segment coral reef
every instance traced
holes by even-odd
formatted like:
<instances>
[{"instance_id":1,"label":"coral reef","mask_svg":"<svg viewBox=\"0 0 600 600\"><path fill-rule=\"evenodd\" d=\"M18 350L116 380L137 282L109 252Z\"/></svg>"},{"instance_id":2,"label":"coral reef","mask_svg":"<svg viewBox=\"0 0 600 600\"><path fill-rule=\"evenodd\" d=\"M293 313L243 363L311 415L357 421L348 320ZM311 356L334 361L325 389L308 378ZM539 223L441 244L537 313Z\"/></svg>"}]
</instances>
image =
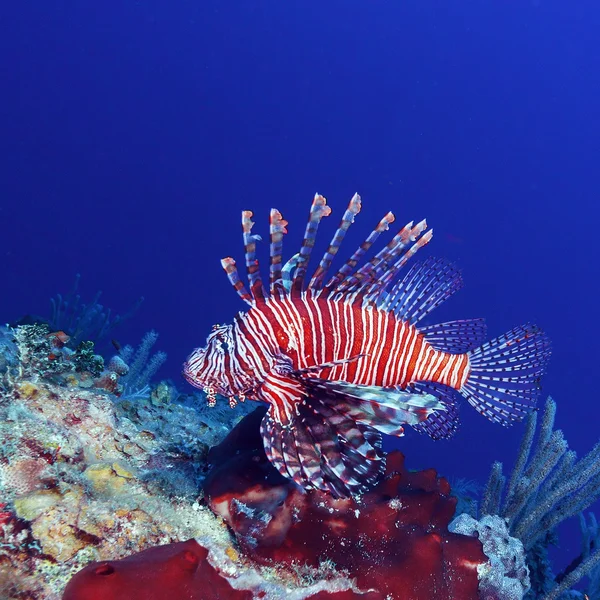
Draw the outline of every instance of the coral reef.
<instances>
[{"instance_id":1,"label":"coral reef","mask_svg":"<svg viewBox=\"0 0 600 600\"><path fill-rule=\"evenodd\" d=\"M226 598L377 600L448 598L464 600L522 598L529 585L527 564L534 592L556 598L597 564L597 526L593 518L585 522L582 555L562 574L555 577L549 567L545 547L560 519L584 508L597 487L597 448L579 462L553 427L554 405L548 404L535 448L535 416L530 418L519 460L505 492L501 464L494 465L481 507L482 519L464 514L452 521L458 502L474 515L473 482L458 482L454 496L447 481L432 470L412 472L405 467L403 455L395 451L388 456L385 475L375 487L360 496L338 499L317 490L307 491L281 476L266 458L258 427L266 409L247 406L232 412L224 402L209 410L202 394L182 395L167 381L153 386L149 382L163 356L151 352L157 336L151 331L136 350L127 350L105 362L88 340L73 341L64 331L52 331L45 325L34 324L0 330L0 598L23 600L72 600L97 598L139 600Z\"/></svg>"},{"instance_id":2,"label":"coral reef","mask_svg":"<svg viewBox=\"0 0 600 600\"><path fill-rule=\"evenodd\" d=\"M555 575L549 562L547 549L550 544L555 543L557 526L565 520L578 514L600 498L600 442L589 453L578 460L575 452L570 450L561 430L554 430L556 403L548 397L534 447L537 425L537 412L529 415L516 463L507 486L501 463L496 462L492 467L481 507L481 515L498 515L507 521L509 534L521 540L525 549L531 577L531 590L526 597L552 600L559 597L580 579L597 567L600 561L600 549L587 547L565 572Z\"/></svg>"},{"instance_id":3,"label":"coral reef","mask_svg":"<svg viewBox=\"0 0 600 600\"><path fill-rule=\"evenodd\" d=\"M242 550L262 564L279 563L317 567L330 560L335 561L335 568L355 578L360 589L374 589L391 598L421 598L442 597L467 599L479 597L477 568L487 562L479 541L470 537L449 533L447 526L455 511L456 499L451 497L449 484L432 471L410 472L405 468L402 453L394 452L388 456L385 476L379 484L360 497L336 499L329 494L316 490L306 491L279 475L266 458L257 426L265 411L259 409L250 415L217 447L209 455L209 460L217 465L204 481L204 488L209 506L231 527Z\"/></svg>"},{"instance_id":4,"label":"coral reef","mask_svg":"<svg viewBox=\"0 0 600 600\"><path fill-rule=\"evenodd\" d=\"M450 531L476 537L482 542L485 555L489 558L489 563L481 566L479 570L480 583L479 587L480 599L486 600L521 598L530 589L529 572L525 559L525 553L521 541L509 535L506 521L500 517L488 515L484 517L479 521L464 513L454 519L449 526Z\"/></svg>"},{"instance_id":5,"label":"coral reef","mask_svg":"<svg viewBox=\"0 0 600 600\"><path fill-rule=\"evenodd\" d=\"M222 536L223 529L209 512L196 501L208 448L228 433L234 413L217 424L207 412L174 400L173 387L163 383L133 404L117 397L98 384L98 378L75 363L77 352L57 345L45 326L31 325L4 332L12 338L8 363L10 376L1 380L0 405L0 597L56 600L71 575L92 560L114 560L153 546L204 535L213 528Z\"/></svg>"}]
</instances>

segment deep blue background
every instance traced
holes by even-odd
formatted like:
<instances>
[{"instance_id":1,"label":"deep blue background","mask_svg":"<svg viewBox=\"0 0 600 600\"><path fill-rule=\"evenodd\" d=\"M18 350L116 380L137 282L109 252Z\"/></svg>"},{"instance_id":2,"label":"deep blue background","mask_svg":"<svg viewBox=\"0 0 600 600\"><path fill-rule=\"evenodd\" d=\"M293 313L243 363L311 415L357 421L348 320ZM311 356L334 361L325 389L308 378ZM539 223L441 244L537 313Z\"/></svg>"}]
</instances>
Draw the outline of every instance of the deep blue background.
<instances>
[{"instance_id":1,"label":"deep blue background","mask_svg":"<svg viewBox=\"0 0 600 600\"><path fill-rule=\"evenodd\" d=\"M426 253L454 258L463 269L467 287L435 315L441 320L485 315L492 336L528 320L538 322L554 340L554 354L544 389L559 402L558 420L573 448L584 453L598 440L598 401L595 383L598 368L597 251L600 59L600 10L592 3L556 1L307 1L171 2L9 2L0 10L0 205L2 289L0 315L5 322L26 313L49 314L49 297L69 289L77 272L82 273L82 291L89 300L101 288L105 304L122 313L142 294L147 298L138 315L114 334L122 343L137 342L144 331L155 328L170 359L161 374L177 378L182 360L203 341L212 323L227 321L242 307L221 269L218 259L229 254L243 259L238 213L247 207L255 211L256 233L268 233L268 208L277 206L291 224L285 242L288 257L298 249L313 193L324 193L335 212L323 225L322 246L327 242L353 192L362 194L364 209L347 239L345 257L388 209L395 210L399 225L426 217L437 233ZM412 467L434 466L447 475L484 479L494 458L512 463L522 428L506 429L490 424L465 405L463 428L452 442L434 443L413 433L400 442ZM575 552L579 538L574 525L571 548Z\"/></svg>"}]
</instances>

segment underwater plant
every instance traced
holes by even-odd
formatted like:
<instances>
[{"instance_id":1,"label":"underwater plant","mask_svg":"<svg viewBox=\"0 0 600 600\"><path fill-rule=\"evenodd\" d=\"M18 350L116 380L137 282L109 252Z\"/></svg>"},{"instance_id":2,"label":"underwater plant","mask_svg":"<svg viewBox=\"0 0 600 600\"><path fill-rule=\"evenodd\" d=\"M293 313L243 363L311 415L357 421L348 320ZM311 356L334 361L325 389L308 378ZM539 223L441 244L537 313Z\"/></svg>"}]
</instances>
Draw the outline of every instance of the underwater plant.
<instances>
[{"instance_id":1,"label":"underwater plant","mask_svg":"<svg viewBox=\"0 0 600 600\"><path fill-rule=\"evenodd\" d=\"M81 274L77 274L72 290L65 295L57 294L51 301L51 315L47 322L52 331L64 331L68 333L74 345L78 345L81 341L90 341L97 342L108 335L111 331L125 320L129 318L137 311L144 300L142 295L126 314L113 316L110 308L106 308L99 302L102 292L98 291L90 303L83 302L78 291L81 278Z\"/></svg>"},{"instance_id":2,"label":"underwater plant","mask_svg":"<svg viewBox=\"0 0 600 600\"><path fill-rule=\"evenodd\" d=\"M499 515L507 521L511 535L521 540L526 551L531 575L532 587L530 597L554 600L600 564L600 548L591 549L590 543L584 547L581 558L576 559L562 574L554 575L548 557L548 546L556 541L556 529L559 524L585 510L600 498L600 441L585 455L578 459L575 451L570 450L561 430L555 430L556 403L549 397L546 402L538 432L538 413L529 414L516 462L507 485L502 463L494 463L484 492L480 510L480 515Z\"/></svg>"}]
</instances>

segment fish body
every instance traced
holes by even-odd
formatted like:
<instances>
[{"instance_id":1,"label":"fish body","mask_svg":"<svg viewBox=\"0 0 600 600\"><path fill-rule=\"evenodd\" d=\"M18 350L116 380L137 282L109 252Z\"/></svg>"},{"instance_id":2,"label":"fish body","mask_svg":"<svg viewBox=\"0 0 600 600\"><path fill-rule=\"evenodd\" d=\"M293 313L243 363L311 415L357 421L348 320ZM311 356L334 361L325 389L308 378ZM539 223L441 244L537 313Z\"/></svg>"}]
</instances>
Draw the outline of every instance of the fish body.
<instances>
[{"instance_id":1,"label":"fish body","mask_svg":"<svg viewBox=\"0 0 600 600\"><path fill-rule=\"evenodd\" d=\"M255 354L247 356L247 365L261 371L264 378L280 355L290 358L292 370L302 371L330 363L336 363L312 372L312 376L331 381L342 381L353 384L405 389L415 381L427 381L446 385L458 391L470 373L468 354L454 354L435 349L417 327L396 317L394 313L374 307L368 309L340 300L328 300L309 293L297 298L289 297L269 299L236 319L236 336L245 338L245 344L254 344ZM261 356L261 362L252 364L251 356ZM355 356L356 360L345 360Z\"/></svg>"},{"instance_id":2,"label":"fish body","mask_svg":"<svg viewBox=\"0 0 600 600\"><path fill-rule=\"evenodd\" d=\"M283 266L281 257L282 239L287 224L276 209L271 210L270 286L264 285L259 271L250 211L243 211L242 225L250 290L242 283L232 258L221 261L234 288L250 308L236 316L231 324L214 326L205 347L194 350L183 368L188 382L207 391L209 404L214 404L217 393L229 397L231 406L247 398L264 402L270 405L261 427L266 454L279 472L305 487L323 488L338 496L362 492L375 482L384 470L385 458L381 450L381 433L402 436L406 424L437 439L451 437L458 427L458 402L463 397L489 419L506 425L521 419L535 403L541 376L550 353L548 340L538 328L527 324L485 344L485 323L481 318L423 326L420 321L462 286L460 272L448 261L430 258L414 264L401 279L398 274L412 256L432 238L425 221L407 224L379 253L359 267L366 252L395 219L389 212L334 276L325 278L346 232L360 208L360 197L354 195L328 248L310 281L305 283L308 262L320 220L331 212L323 196L315 195L301 251Z\"/></svg>"}]
</instances>

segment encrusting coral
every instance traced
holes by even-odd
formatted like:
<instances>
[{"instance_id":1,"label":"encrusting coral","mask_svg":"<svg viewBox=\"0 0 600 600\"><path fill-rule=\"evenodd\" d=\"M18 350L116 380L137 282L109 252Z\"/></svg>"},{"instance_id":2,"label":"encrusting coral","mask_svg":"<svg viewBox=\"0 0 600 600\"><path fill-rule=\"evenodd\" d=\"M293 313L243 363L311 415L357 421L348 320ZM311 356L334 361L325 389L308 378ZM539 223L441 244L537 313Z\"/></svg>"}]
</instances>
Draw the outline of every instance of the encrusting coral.
<instances>
[{"instance_id":1,"label":"encrusting coral","mask_svg":"<svg viewBox=\"0 0 600 600\"><path fill-rule=\"evenodd\" d=\"M489 558L477 537L450 532L448 526L456 505L447 482L432 471L409 472L399 451L389 454L385 478L369 492L356 498L336 499L321 491L306 491L277 473L265 456L258 428L265 409L258 409L243 419L222 443L211 450L207 459L214 465L203 484L208 506L228 524L238 544L222 552L195 542L165 546L123 561L92 564L73 578L65 594L65 600L86 600L100 596L116 600L133 599L172 600L176 598L262 598L376 600L448 598L455 600L521 598L528 578L520 542L511 538L508 545L512 554L498 551L507 534L500 530L501 540L494 540L495 530L485 531L484 541L491 549ZM515 574L512 559L521 560L521 570ZM230 570L231 560L239 568Z\"/></svg>"},{"instance_id":2,"label":"encrusting coral","mask_svg":"<svg viewBox=\"0 0 600 600\"><path fill-rule=\"evenodd\" d=\"M219 424L204 412L171 400L170 386L163 384L146 397L132 404L109 393L90 372L77 368L70 359L77 353L65 352L52 341L55 337L43 326L23 326L12 332L5 330L2 336L14 339L0 385L0 598L58 599L68 579L91 560L118 559L152 546L205 535L212 529L221 537L223 529L209 512L195 501L208 447L220 440L229 429L227 422Z\"/></svg>"}]
</instances>

